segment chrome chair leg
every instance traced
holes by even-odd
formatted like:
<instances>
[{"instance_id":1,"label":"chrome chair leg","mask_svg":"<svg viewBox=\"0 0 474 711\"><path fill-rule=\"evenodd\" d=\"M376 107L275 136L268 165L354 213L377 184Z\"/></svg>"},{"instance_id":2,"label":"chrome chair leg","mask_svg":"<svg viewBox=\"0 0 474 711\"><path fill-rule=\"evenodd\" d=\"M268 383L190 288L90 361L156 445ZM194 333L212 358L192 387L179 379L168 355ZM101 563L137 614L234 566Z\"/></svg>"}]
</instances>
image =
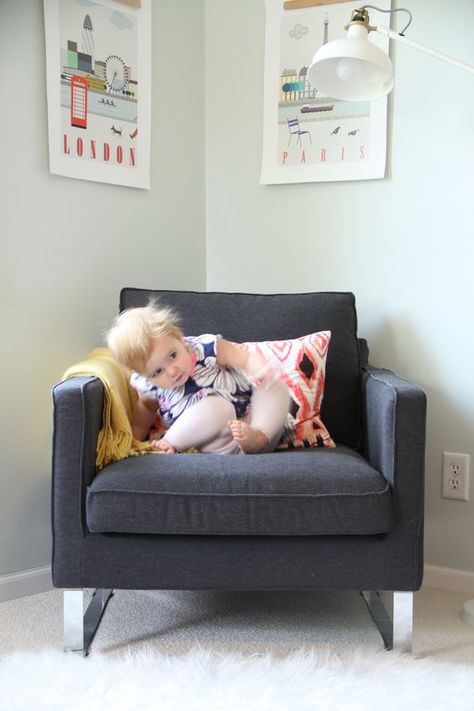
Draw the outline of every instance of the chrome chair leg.
<instances>
[{"instance_id":1,"label":"chrome chair leg","mask_svg":"<svg viewBox=\"0 0 474 711\"><path fill-rule=\"evenodd\" d=\"M369 612L381 635L387 650L393 649L411 653L413 645L413 592L394 592L360 591L367 605ZM387 610L381 595L389 597L389 605Z\"/></svg>"},{"instance_id":2,"label":"chrome chair leg","mask_svg":"<svg viewBox=\"0 0 474 711\"><path fill-rule=\"evenodd\" d=\"M84 613L84 594L83 589L77 590L65 590L63 599L64 607L64 651L82 651L84 657L88 655L92 642L113 591L109 589L98 589L94 591L92 598Z\"/></svg>"}]
</instances>

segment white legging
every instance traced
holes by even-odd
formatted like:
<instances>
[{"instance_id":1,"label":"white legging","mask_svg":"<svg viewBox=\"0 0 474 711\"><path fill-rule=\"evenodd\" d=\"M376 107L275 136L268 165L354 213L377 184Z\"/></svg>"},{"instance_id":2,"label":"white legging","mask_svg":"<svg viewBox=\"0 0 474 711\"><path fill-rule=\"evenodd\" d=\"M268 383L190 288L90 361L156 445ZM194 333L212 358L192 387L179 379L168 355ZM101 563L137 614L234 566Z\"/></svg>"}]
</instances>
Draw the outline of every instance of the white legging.
<instances>
[{"instance_id":1,"label":"white legging","mask_svg":"<svg viewBox=\"0 0 474 711\"><path fill-rule=\"evenodd\" d=\"M236 419L235 409L231 402L218 395L210 395L185 410L166 432L165 439L178 451L184 451L194 447L203 453L232 454L239 453L240 448L233 438L228 422ZM249 411L243 420L255 429L264 433L269 441L264 451L273 451L282 435L287 418L289 402L289 394L287 386L280 380L276 379L255 388L252 394Z\"/></svg>"}]
</instances>

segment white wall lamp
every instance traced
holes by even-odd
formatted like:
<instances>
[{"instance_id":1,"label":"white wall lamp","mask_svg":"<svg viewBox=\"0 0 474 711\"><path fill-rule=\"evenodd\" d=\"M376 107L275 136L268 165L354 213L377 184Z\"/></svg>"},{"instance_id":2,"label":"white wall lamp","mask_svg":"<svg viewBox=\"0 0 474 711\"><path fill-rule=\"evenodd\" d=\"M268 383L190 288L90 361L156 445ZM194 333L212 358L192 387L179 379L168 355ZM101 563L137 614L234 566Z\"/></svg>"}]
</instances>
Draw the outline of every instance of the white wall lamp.
<instances>
[{"instance_id":1,"label":"white wall lamp","mask_svg":"<svg viewBox=\"0 0 474 711\"><path fill-rule=\"evenodd\" d=\"M350 23L346 26L347 34L346 38L330 42L320 47L314 56L306 76L321 94L337 99L352 101L372 100L384 96L390 92L393 86L393 70L391 60L385 52L369 40L368 35L370 31L376 31L385 36L403 43L474 74L474 67L449 56L406 38L404 34L412 19L411 13L403 8L385 10L372 5L365 5L353 11ZM400 34L385 26L370 26L367 8L389 13L406 12L409 16L409 21Z\"/></svg>"},{"instance_id":2,"label":"white wall lamp","mask_svg":"<svg viewBox=\"0 0 474 711\"><path fill-rule=\"evenodd\" d=\"M407 9L402 8L387 10L371 5L365 5L352 12L351 22L346 26L347 34L346 38L324 44L315 54L306 76L320 93L333 98L348 101L373 100L384 96L390 92L393 87L393 70L391 61L387 54L368 39L369 31L376 31L383 35L406 44L416 49L474 74L474 67L440 52L408 39L403 34L411 23L412 15ZM406 12L409 16L409 20L402 32L397 33L384 26L370 26L367 8L389 13ZM463 621L474 626L474 599L465 602L461 615ZM319 0L299 0L307 5L319 4ZM328 0L333 3L341 0Z\"/></svg>"}]
</instances>

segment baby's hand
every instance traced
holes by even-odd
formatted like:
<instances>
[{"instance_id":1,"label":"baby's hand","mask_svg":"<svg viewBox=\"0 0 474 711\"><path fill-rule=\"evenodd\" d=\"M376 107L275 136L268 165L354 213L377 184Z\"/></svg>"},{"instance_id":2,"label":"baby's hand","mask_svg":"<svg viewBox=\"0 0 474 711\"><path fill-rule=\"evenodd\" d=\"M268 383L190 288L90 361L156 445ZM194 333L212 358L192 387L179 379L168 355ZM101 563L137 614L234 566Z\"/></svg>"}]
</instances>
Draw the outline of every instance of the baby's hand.
<instances>
[{"instance_id":1,"label":"baby's hand","mask_svg":"<svg viewBox=\"0 0 474 711\"><path fill-rule=\"evenodd\" d=\"M255 378L256 380L261 382L275 379L276 375L275 370L270 362L268 362L256 373Z\"/></svg>"},{"instance_id":2,"label":"baby's hand","mask_svg":"<svg viewBox=\"0 0 474 711\"><path fill-rule=\"evenodd\" d=\"M251 382L257 387L261 387L270 386L274 381L279 379L278 371L269 361L251 378Z\"/></svg>"},{"instance_id":3,"label":"baby's hand","mask_svg":"<svg viewBox=\"0 0 474 711\"><path fill-rule=\"evenodd\" d=\"M166 454L172 454L176 453L176 449L164 438L157 440L151 440L150 443L152 449L156 451L161 451Z\"/></svg>"}]
</instances>

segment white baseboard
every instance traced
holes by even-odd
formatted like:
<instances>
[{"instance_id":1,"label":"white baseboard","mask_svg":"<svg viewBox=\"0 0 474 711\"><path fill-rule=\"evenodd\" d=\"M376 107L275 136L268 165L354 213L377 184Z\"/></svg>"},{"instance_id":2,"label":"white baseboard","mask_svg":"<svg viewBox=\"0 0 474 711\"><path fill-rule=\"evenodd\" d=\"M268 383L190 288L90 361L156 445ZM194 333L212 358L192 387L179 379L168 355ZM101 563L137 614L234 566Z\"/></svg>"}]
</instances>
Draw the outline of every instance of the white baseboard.
<instances>
[{"instance_id":1,"label":"white baseboard","mask_svg":"<svg viewBox=\"0 0 474 711\"><path fill-rule=\"evenodd\" d=\"M445 567L430 565L425 565L424 572L423 587L431 588L470 595L474 595L474 572L470 571Z\"/></svg>"},{"instance_id":2,"label":"white baseboard","mask_svg":"<svg viewBox=\"0 0 474 711\"><path fill-rule=\"evenodd\" d=\"M0 576L0 602L18 598L47 591L53 589L50 566L46 566ZM474 572L459 569L430 565L425 565L424 572L423 587L431 588L470 595L474 595Z\"/></svg>"},{"instance_id":3,"label":"white baseboard","mask_svg":"<svg viewBox=\"0 0 474 711\"><path fill-rule=\"evenodd\" d=\"M30 569L23 571L0 576L0 602L4 602L10 600L47 591L53 588L51 574L51 566L44 566L38 568Z\"/></svg>"}]
</instances>

